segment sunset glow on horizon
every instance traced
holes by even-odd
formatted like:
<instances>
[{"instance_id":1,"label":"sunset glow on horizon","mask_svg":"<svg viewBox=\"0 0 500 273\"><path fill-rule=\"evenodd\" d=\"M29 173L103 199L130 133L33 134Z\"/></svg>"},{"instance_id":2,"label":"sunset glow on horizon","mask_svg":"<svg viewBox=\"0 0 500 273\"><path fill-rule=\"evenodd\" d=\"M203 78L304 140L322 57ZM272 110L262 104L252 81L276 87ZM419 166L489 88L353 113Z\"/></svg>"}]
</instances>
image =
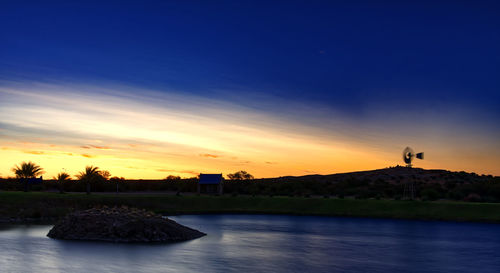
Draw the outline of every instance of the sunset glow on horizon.
<instances>
[{"instance_id":1,"label":"sunset glow on horizon","mask_svg":"<svg viewBox=\"0 0 500 273\"><path fill-rule=\"evenodd\" d=\"M109 171L112 175L132 179L161 179L169 175L192 177L200 173L229 173L244 169L260 178L293 175L326 174L382 168L400 164L400 151L406 143L404 134L395 139L391 132L382 135L378 141L366 136L350 139L349 135L360 134L363 130L349 128L347 120L343 116L334 117L331 111L322 113L324 121L336 119L335 126L314 127L305 120L287 117L285 111L281 111L281 116L272 112L261 111L226 101L210 99L173 92L166 93L150 90L139 90L123 86L94 86L59 84L33 83L21 85L6 85L0 89L0 124L2 124L0 150L3 159L0 165L0 176L12 176L11 168L22 161L32 161L41 165L46 171L45 177L50 178L63 170L75 175L87 165L93 165ZM453 156L454 143L449 142L439 147L420 141L418 148L431 149L426 160L418 163L418 167L461 169L483 173L499 173L494 164L488 165L488 161L499 159L485 157L465 166L460 165L461 159L447 161L446 165L439 162L439 156Z\"/></svg>"}]
</instances>

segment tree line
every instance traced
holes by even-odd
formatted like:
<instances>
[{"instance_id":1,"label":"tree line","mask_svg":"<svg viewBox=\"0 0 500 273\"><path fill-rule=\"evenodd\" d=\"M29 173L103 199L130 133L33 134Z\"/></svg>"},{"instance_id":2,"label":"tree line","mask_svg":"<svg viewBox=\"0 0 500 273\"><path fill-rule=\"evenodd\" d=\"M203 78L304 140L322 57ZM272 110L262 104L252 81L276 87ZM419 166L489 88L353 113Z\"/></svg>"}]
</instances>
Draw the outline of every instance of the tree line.
<instances>
[{"instance_id":1,"label":"tree line","mask_svg":"<svg viewBox=\"0 0 500 273\"><path fill-rule=\"evenodd\" d=\"M181 181L186 185L182 186L178 185L167 187L155 187L150 185L146 182L140 182L144 185L131 185L125 178L116 176L112 177L110 172L95 166L86 166L84 170L74 176L79 180L72 182L71 175L66 172L60 172L50 180L45 182L44 185L29 185L30 179L36 178L37 176L41 176L44 172L43 168L37 164L30 161L13 166L12 170L16 176L24 185L24 191L28 191L31 188L44 190L51 189L56 185L61 194L66 190L73 191L81 191L82 184L84 184L86 193L90 194L93 186L98 191L114 191L116 185L116 191L140 191L146 188L153 191L158 190L174 190L186 192L196 190L196 185L197 177L187 179L183 179L179 176L168 175L164 180L172 182ZM238 181L254 179L254 176L243 170L227 175L230 180ZM17 187L10 187L11 190ZM114 184L108 182L114 182Z\"/></svg>"},{"instance_id":2,"label":"tree line","mask_svg":"<svg viewBox=\"0 0 500 273\"><path fill-rule=\"evenodd\" d=\"M320 180L308 177L256 179L244 170L227 175L228 180L224 183L224 193L235 196L239 195L266 196L323 197L327 198L331 197L342 198L346 197L364 199L372 198L377 199L403 199L404 183L397 180L389 180L380 178L373 180L364 178L350 177L339 180ZM111 177L110 173L95 166L88 166L75 177L79 180L73 181L68 173L62 172L51 180L46 181L41 185L33 185L31 190L53 190L91 193L91 191L106 192L118 191L123 192L150 191L172 191L180 193L195 193L197 189L198 177L182 178L178 176L169 176L162 180L127 180L122 177ZM415 187L416 198L422 200L436 200L441 199L477 202L500 202L500 177L486 176L480 176L463 172L443 174L442 182L428 181L417 176L412 176ZM21 182L26 178L30 178L40 175L44 170L39 166L31 162L24 163L12 169ZM0 185L0 189L7 190L19 190L19 182L4 179Z\"/></svg>"}]
</instances>

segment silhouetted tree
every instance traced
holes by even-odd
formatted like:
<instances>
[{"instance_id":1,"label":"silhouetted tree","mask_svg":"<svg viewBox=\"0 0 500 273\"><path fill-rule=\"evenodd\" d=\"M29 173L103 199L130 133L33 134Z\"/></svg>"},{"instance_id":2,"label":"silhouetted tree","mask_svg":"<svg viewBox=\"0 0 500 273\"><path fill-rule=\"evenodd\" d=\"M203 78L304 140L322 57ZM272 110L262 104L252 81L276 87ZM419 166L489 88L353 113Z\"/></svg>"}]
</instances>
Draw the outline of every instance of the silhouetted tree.
<instances>
[{"instance_id":1,"label":"silhouetted tree","mask_svg":"<svg viewBox=\"0 0 500 273\"><path fill-rule=\"evenodd\" d=\"M181 177L179 176L170 175L166 177L165 180L172 181L176 181L181 180Z\"/></svg>"},{"instance_id":2,"label":"silhouetted tree","mask_svg":"<svg viewBox=\"0 0 500 273\"><path fill-rule=\"evenodd\" d=\"M232 174L229 174L227 175L230 180L249 180L254 179L254 176L250 174L243 170L236 172Z\"/></svg>"},{"instance_id":3,"label":"silhouetted tree","mask_svg":"<svg viewBox=\"0 0 500 273\"><path fill-rule=\"evenodd\" d=\"M120 177L114 176L109 179L109 181L114 182L115 182L116 186L116 193L120 192L119 191L119 185L120 183L124 183L125 182L125 178L124 177Z\"/></svg>"},{"instance_id":4,"label":"silhouetted tree","mask_svg":"<svg viewBox=\"0 0 500 273\"><path fill-rule=\"evenodd\" d=\"M71 178L69 174L65 172L61 172L55 177L53 178L58 181L59 187L59 192L62 193L64 192L64 182L70 180L71 180Z\"/></svg>"},{"instance_id":5,"label":"silhouetted tree","mask_svg":"<svg viewBox=\"0 0 500 273\"><path fill-rule=\"evenodd\" d=\"M28 179L30 178L34 178L39 175L43 174L43 168L42 168L38 165L30 161L28 162L23 162L19 165L13 166L12 170L15 174L17 178L21 179L21 181L24 181L24 191L28 191Z\"/></svg>"},{"instance_id":6,"label":"silhouetted tree","mask_svg":"<svg viewBox=\"0 0 500 273\"><path fill-rule=\"evenodd\" d=\"M90 194L91 187L91 183L93 183L97 180L103 177L101 176L101 172L98 167L90 166L86 166L85 171L78 174L76 176L79 180L85 182L86 184L86 188L87 194Z\"/></svg>"},{"instance_id":7,"label":"silhouetted tree","mask_svg":"<svg viewBox=\"0 0 500 273\"><path fill-rule=\"evenodd\" d=\"M16 165L16 166L12 168L12 170L15 174L17 178L33 178L43 173L43 168L42 168L38 165L30 161L31 162L23 162L19 165Z\"/></svg>"},{"instance_id":8,"label":"silhouetted tree","mask_svg":"<svg viewBox=\"0 0 500 273\"><path fill-rule=\"evenodd\" d=\"M125 182L125 178L124 177L120 177L114 176L115 177L111 177L109 180L113 182Z\"/></svg>"},{"instance_id":9,"label":"silhouetted tree","mask_svg":"<svg viewBox=\"0 0 500 273\"><path fill-rule=\"evenodd\" d=\"M99 173L100 176L105 180L109 180L110 176L111 178L111 173L109 171L105 170L101 170Z\"/></svg>"}]
</instances>

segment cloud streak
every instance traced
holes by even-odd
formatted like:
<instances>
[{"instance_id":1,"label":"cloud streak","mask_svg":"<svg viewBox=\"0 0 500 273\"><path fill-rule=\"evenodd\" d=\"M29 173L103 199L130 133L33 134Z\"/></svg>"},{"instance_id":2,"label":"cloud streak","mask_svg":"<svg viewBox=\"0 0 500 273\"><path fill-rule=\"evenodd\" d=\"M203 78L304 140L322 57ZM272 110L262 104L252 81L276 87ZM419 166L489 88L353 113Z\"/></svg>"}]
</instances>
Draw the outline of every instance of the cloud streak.
<instances>
[{"instance_id":1,"label":"cloud streak","mask_svg":"<svg viewBox=\"0 0 500 273\"><path fill-rule=\"evenodd\" d=\"M45 154L45 152L41 151L24 151L24 153L38 155Z\"/></svg>"},{"instance_id":2,"label":"cloud streak","mask_svg":"<svg viewBox=\"0 0 500 273\"><path fill-rule=\"evenodd\" d=\"M209 154L201 154L198 156L203 157L210 158L215 158L213 159L218 158L220 157L219 155Z\"/></svg>"},{"instance_id":3,"label":"cloud streak","mask_svg":"<svg viewBox=\"0 0 500 273\"><path fill-rule=\"evenodd\" d=\"M384 118L385 122L371 120L368 124L350 119L320 107L293 107L293 114L287 114L287 110L277 113L220 100L215 100L174 92L168 93L117 85L90 86L86 85L27 83L0 86L0 127L2 146L10 150L3 150L18 160L23 158L19 153L41 157L50 154L51 158L44 159L49 168L59 169L66 165L74 166L75 171L87 164L97 164L119 176L138 178L159 178L167 169L174 174L186 174L184 170L198 170L192 172L232 172L239 169L242 164L257 177L306 174L311 170L324 173L386 167L399 162L399 150L410 142L434 149L435 154L445 157L452 147L460 145L460 140L448 140L448 135L433 128L434 143L417 140L419 128L409 128L396 117L392 120ZM473 147L470 152L477 156L483 149L499 146L486 138L483 144ZM6 173L15 162L7 162L0 164L0 171ZM492 163L484 168L485 172L497 172ZM430 158L423 166L440 166ZM492 159L483 157L476 161L479 165ZM84 161L70 161L78 154ZM388 122L393 122L392 129L386 127ZM449 168L462 165L452 163ZM499 162L498 155L492 162Z\"/></svg>"}]
</instances>

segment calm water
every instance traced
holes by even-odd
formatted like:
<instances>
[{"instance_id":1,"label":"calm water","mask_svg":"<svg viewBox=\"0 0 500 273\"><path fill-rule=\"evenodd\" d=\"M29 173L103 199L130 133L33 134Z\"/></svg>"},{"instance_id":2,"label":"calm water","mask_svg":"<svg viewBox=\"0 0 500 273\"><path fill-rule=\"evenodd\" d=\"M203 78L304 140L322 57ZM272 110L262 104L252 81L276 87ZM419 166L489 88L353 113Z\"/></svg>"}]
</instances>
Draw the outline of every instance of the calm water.
<instances>
[{"instance_id":1,"label":"calm water","mask_svg":"<svg viewBox=\"0 0 500 273\"><path fill-rule=\"evenodd\" d=\"M59 241L45 237L51 226L15 226L0 228L0 272L212 272L408 272L500 272L500 225L489 224L434 222L370 219L261 215L215 215L191 216L170 217L183 224L210 234L202 238L186 242L166 245L135 245L89 242Z\"/></svg>"}]
</instances>

